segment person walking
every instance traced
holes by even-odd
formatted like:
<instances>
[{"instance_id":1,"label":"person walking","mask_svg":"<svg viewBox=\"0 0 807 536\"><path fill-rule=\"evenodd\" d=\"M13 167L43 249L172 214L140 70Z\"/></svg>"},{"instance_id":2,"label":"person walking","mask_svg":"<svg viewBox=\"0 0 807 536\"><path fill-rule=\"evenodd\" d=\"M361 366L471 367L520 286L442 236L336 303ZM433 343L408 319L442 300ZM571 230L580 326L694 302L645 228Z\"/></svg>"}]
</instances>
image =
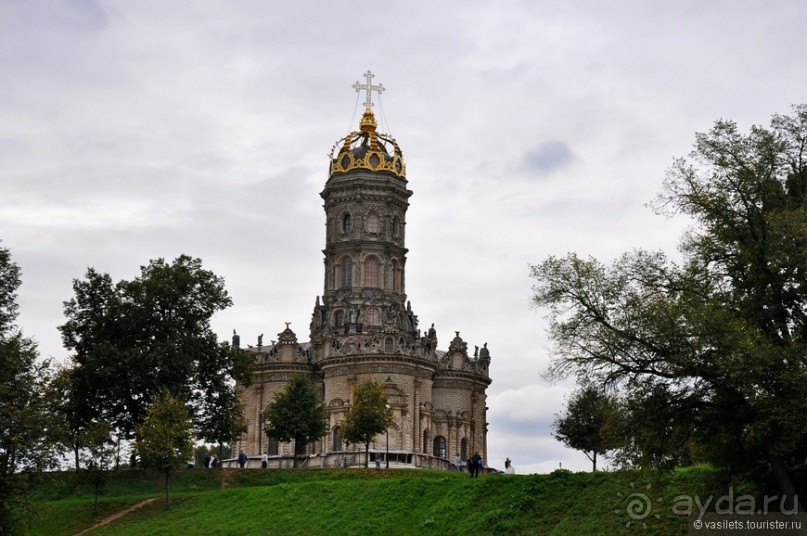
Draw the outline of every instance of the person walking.
<instances>
[{"instance_id":1,"label":"person walking","mask_svg":"<svg viewBox=\"0 0 807 536\"><path fill-rule=\"evenodd\" d=\"M245 454L243 450L241 450L238 457L238 461L240 468L244 468L246 463L248 459L247 455Z\"/></svg>"},{"instance_id":2,"label":"person walking","mask_svg":"<svg viewBox=\"0 0 807 536\"><path fill-rule=\"evenodd\" d=\"M261 457L261 465L263 469L266 469L268 465L268 455L264 452Z\"/></svg>"}]
</instances>

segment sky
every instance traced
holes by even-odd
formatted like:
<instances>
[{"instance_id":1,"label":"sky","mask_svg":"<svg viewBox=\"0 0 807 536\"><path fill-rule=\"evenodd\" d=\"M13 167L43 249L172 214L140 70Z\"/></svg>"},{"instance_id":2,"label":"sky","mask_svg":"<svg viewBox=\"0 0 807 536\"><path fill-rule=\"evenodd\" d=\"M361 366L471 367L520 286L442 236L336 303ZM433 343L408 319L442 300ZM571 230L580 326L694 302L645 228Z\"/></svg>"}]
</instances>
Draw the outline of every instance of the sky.
<instances>
[{"instance_id":1,"label":"sky","mask_svg":"<svg viewBox=\"0 0 807 536\"><path fill-rule=\"evenodd\" d=\"M531 306L530 264L571 252L608 261L637 247L674 254L687 221L656 215L648 208L674 159L689 154L696 135L721 118L735 120L743 131L806 100L807 3L800 0L550 1L409 0L378 3L243 0L209 1L0 0L0 239L22 270L18 326L39 344L41 355L67 361L57 327L64 322L62 303L72 297L72 281L93 267L117 280L134 278L151 259L192 255L224 279L235 305L213 317L214 331L225 341L236 328L244 344L256 344L259 333L271 341L288 323L306 341L315 298L323 292L324 213L321 200L332 144L358 126L361 110L352 86L369 68L386 89L374 110L383 131L393 134L403 150L412 197L407 215L407 293L422 328L434 322L442 350L458 330L470 348L489 343L492 383L488 390L488 464L501 468L510 456L517 473L545 473L560 467L587 471L590 461L552 438L551 423L574 387L573 378L550 383L543 378L554 348L546 333L546 312Z\"/></svg>"}]
</instances>

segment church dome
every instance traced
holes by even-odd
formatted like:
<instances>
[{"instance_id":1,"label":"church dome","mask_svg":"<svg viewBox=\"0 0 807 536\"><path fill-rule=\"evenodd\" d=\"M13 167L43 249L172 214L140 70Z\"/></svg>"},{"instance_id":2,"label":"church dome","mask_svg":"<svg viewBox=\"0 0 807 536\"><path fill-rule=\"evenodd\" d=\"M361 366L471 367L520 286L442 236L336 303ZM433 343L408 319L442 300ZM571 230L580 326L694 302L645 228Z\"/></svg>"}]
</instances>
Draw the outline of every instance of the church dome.
<instances>
[{"instance_id":1,"label":"church dome","mask_svg":"<svg viewBox=\"0 0 807 536\"><path fill-rule=\"evenodd\" d=\"M391 136L377 132L377 124L372 111L368 106L363 115L359 130L350 133L335 144L330 155L330 175L361 169L377 172L388 172L404 179L406 170L401 150L396 141Z\"/></svg>"}]
</instances>

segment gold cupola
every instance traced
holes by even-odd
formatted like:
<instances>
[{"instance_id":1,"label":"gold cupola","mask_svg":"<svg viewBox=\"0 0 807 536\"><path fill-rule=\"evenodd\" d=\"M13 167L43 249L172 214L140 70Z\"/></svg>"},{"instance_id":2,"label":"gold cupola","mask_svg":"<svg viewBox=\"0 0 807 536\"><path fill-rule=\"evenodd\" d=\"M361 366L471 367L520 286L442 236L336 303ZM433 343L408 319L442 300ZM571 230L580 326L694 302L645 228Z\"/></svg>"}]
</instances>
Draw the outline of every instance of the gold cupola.
<instances>
[{"instance_id":1,"label":"gold cupola","mask_svg":"<svg viewBox=\"0 0 807 536\"><path fill-rule=\"evenodd\" d=\"M370 83L374 75L369 70L364 75L366 79L366 84L355 83L353 87L357 92L366 90L365 108L358 131L353 131L336 143L333 148L330 155L330 175L361 169L377 172L388 172L405 179L405 165L401 150L396 141L391 136L377 132L377 123L372 111L371 92L376 91L380 94L384 89L383 85L374 85Z\"/></svg>"}]
</instances>

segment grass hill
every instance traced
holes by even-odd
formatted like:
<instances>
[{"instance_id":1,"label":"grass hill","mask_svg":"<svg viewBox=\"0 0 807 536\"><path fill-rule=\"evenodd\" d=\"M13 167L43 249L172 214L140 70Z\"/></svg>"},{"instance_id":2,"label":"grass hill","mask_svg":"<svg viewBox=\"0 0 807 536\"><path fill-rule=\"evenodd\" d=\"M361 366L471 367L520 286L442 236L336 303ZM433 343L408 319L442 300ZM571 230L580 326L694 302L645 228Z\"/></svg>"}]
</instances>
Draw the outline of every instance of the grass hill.
<instances>
[{"instance_id":1,"label":"grass hill","mask_svg":"<svg viewBox=\"0 0 807 536\"><path fill-rule=\"evenodd\" d=\"M48 536L77 534L105 517L155 496L159 499L105 526L88 532L92 535L296 535L460 535L509 534L549 535L686 534L689 519L672 511L673 497L684 495L726 494L726 489L712 469L700 467L661 474L634 472L600 473L572 473L561 470L548 475L485 475L473 480L467 474L419 470L262 470L258 469L182 470L172 480L170 508L166 506L160 475L135 471L112 472L99 503L99 514L93 514L93 488L80 484L75 473L54 474L39 482L34 491L36 517L31 520L30 534Z\"/></svg>"}]
</instances>

